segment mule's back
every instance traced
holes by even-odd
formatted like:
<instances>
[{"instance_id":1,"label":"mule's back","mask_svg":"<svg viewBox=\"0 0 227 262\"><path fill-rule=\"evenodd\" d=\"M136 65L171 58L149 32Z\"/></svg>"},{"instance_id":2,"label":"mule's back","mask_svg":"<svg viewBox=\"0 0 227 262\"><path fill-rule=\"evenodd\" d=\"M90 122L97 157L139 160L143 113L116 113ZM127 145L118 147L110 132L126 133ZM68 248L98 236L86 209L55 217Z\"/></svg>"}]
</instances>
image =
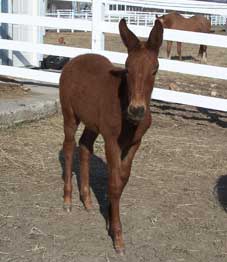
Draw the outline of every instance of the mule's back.
<instances>
[{"instance_id":1,"label":"mule's back","mask_svg":"<svg viewBox=\"0 0 227 262\"><path fill-rule=\"evenodd\" d=\"M102 89L103 86L100 86L99 82L105 83L109 80L110 76L109 72L113 67L110 61L104 57L100 55L92 54L84 54L86 55L81 55L73 59L65 66L61 75L60 82L60 90L65 89L72 93L74 92L78 92L82 89L85 93L85 89L91 91L95 89L97 90Z\"/></svg>"}]
</instances>

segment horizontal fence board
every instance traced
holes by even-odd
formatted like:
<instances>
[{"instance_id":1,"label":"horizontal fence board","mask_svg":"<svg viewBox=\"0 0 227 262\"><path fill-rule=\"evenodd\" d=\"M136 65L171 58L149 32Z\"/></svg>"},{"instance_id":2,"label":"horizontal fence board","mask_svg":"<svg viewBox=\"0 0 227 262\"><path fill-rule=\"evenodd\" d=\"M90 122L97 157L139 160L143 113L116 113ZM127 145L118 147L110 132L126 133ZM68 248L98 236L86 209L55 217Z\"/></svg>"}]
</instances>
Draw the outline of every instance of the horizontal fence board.
<instances>
[{"instance_id":1,"label":"horizontal fence board","mask_svg":"<svg viewBox=\"0 0 227 262\"><path fill-rule=\"evenodd\" d=\"M72 58L78 55L91 52L91 49L69 47L62 45L42 44L38 44L30 42L22 41L10 40L0 39L0 45L1 49L5 49L17 51L26 52L30 52L34 53L34 52L42 54L50 55L63 56Z\"/></svg>"},{"instance_id":2,"label":"horizontal fence board","mask_svg":"<svg viewBox=\"0 0 227 262\"><path fill-rule=\"evenodd\" d=\"M209 46L213 46L218 47L227 48L227 35L222 35L201 33L169 29L164 29L164 40L168 40L181 42L195 44L205 44ZM137 36L141 37L148 38L149 35L152 28L147 26L129 25L128 26ZM101 27L103 32L106 33L110 33L119 34L118 23L110 22L102 22Z\"/></svg>"},{"instance_id":3,"label":"horizontal fence board","mask_svg":"<svg viewBox=\"0 0 227 262\"><path fill-rule=\"evenodd\" d=\"M160 70L164 70L168 71L181 73L204 77L215 78L226 80L227 80L227 67L221 67L208 65L191 63L187 62L178 61L165 59L159 59L160 66Z\"/></svg>"},{"instance_id":4,"label":"horizontal fence board","mask_svg":"<svg viewBox=\"0 0 227 262\"><path fill-rule=\"evenodd\" d=\"M92 22L84 19L69 19L52 17L38 16L25 15L19 14L15 14L1 13L0 18L0 23L5 23L16 24L34 26L38 26L51 28L66 29L70 29L86 31L91 31L92 29Z\"/></svg>"},{"instance_id":5,"label":"horizontal fence board","mask_svg":"<svg viewBox=\"0 0 227 262\"><path fill-rule=\"evenodd\" d=\"M8 40L0 39L0 43L1 49L4 49L28 52L38 52L36 53L55 55L70 57L71 58L81 54L90 53L97 53L97 51L93 51L90 49L69 47L56 45L44 44L37 44L28 42ZM160 66L160 70L164 70L169 71L181 73L193 75L220 79L227 80L227 68L225 67L212 66L208 65L191 63L179 61L164 59L160 58L159 60ZM99 50L98 53L108 58L111 62L119 64L124 64L127 57L127 53L122 53L103 50Z\"/></svg>"},{"instance_id":6,"label":"horizontal fence board","mask_svg":"<svg viewBox=\"0 0 227 262\"><path fill-rule=\"evenodd\" d=\"M3 75L18 78L29 80L38 81L49 83L58 84L60 75L59 73L50 72L39 70L30 69L26 68L21 68L9 66L0 65L0 75Z\"/></svg>"},{"instance_id":7,"label":"horizontal fence board","mask_svg":"<svg viewBox=\"0 0 227 262\"><path fill-rule=\"evenodd\" d=\"M164 32L164 40L168 40L181 42L195 44L204 44L208 46L212 46L224 48L227 48L227 35L219 35L211 33L208 34L206 33L191 32L179 30L165 29Z\"/></svg>"},{"instance_id":8,"label":"horizontal fence board","mask_svg":"<svg viewBox=\"0 0 227 262\"><path fill-rule=\"evenodd\" d=\"M222 111L227 111L227 101L226 99L210 97L206 96L190 94L189 93L172 91L158 88L154 88L152 95L152 99L159 100L174 103L185 104L198 107Z\"/></svg>"},{"instance_id":9,"label":"horizontal fence board","mask_svg":"<svg viewBox=\"0 0 227 262\"><path fill-rule=\"evenodd\" d=\"M227 111L227 102L225 99L209 97L205 96L190 94L186 93L167 90L158 88L154 88L152 95L152 99L159 100L168 102L184 104L194 106L223 111ZM0 65L0 74L8 76L30 80L31 79L36 81L40 81L49 83L58 84L60 75L59 73L48 72L29 69L23 68L19 68L7 66Z\"/></svg>"},{"instance_id":10,"label":"horizontal fence board","mask_svg":"<svg viewBox=\"0 0 227 262\"><path fill-rule=\"evenodd\" d=\"M40 26L51 28L66 29L70 29L86 31L92 31L92 22L82 19L70 19L50 17L34 16L27 15L9 14L1 13L0 19L0 23L5 23L20 24L27 25L29 20L29 25ZM164 40L169 40L195 44L205 44L207 45L227 48L227 36L220 35L214 34L210 34L191 32L176 30L168 29L164 29ZM148 38L151 28L147 26L129 25L129 28L138 36ZM119 34L118 23L108 22L101 22L101 30L105 33L112 33Z\"/></svg>"},{"instance_id":11,"label":"horizontal fence board","mask_svg":"<svg viewBox=\"0 0 227 262\"><path fill-rule=\"evenodd\" d=\"M205 14L215 14L220 15L227 16L227 4L216 3L197 1L182 0L182 1L177 0L173 1L167 0L151 0L147 1L133 0L108 0L107 3L110 4L119 4L131 6L150 8L157 9L174 10L181 11L198 13Z\"/></svg>"}]
</instances>

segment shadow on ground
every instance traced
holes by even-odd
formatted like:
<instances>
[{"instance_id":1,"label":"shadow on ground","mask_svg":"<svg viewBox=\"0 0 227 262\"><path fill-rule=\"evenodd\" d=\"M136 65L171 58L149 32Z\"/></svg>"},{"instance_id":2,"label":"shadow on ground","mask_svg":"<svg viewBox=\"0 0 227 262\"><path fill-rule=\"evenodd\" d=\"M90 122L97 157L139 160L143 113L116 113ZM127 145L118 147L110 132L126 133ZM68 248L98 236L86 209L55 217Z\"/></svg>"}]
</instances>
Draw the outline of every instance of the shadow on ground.
<instances>
[{"instance_id":1,"label":"shadow on ground","mask_svg":"<svg viewBox=\"0 0 227 262\"><path fill-rule=\"evenodd\" d=\"M90 166L90 187L94 194L96 198L99 205L100 211L105 220L106 222L107 220L107 211L108 207L107 190L107 168L106 164L102 159L98 157L93 154L91 157ZM73 169L73 173L76 177L77 185L79 189L80 181L79 156L79 147L76 147L74 154ZM62 170L62 179L64 176L64 166L65 164L63 150L60 150L59 155L59 160L61 164Z\"/></svg>"},{"instance_id":2,"label":"shadow on ground","mask_svg":"<svg viewBox=\"0 0 227 262\"><path fill-rule=\"evenodd\" d=\"M198 111L204 115L208 117L208 121L211 123L214 123L223 128L227 128L227 121L224 121L220 119L220 115L215 111L213 111L203 108L197 108Z\"/></svg>"},{"instance_id":3,"label":"shadow on ground","mask_svg":"<svg viewBox=\"0 0 227 262\"><path fill-rule=\"evenodd\" d=\"M152 113L155 114L161 114L174 117L179 117L186 120L193 120L202 121L206 122L213 123L223 128L227 128L227 115L222 112L206 109L197 107L196 109L189 109L177 104L171 104L163 102L155 101L156 102L152 104Z\"/></svg>"},{"instance_id":4,"label":"shadow on ground","mask_svg":"<svg viewBox=\"0 0 227 262\"><path fill-rule=\"evenodd\" d=\"M219 203L226 213L227 211L227 175L222 175L224 176L220 176L216 182L216 184L214 188L214 192L217 199Z\"/></svg>"},{"instance_id":5,"label":"shadow on ground","mask_svg":"<svg viewBox=\"0 0 227 262\"><path fill-rule=\"evenodd\" d=\"M200 61L198 59L190 55L186 56L182 56L182 61ZM180 60L180 57L178 56L171 56L171 60Z\"/></svg>"}]
</instances>

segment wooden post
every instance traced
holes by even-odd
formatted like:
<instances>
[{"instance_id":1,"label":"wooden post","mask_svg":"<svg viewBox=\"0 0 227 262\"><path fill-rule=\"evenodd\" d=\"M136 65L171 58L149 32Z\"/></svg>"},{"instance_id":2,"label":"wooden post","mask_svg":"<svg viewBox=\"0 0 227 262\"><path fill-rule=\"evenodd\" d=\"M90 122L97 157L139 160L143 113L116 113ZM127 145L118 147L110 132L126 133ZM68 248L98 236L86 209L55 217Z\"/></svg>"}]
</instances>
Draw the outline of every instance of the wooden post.
<instances>
[{"instance_id":1,"label":"wooden post","mask_svg":"<svg viewBox=\"0 0 227 262\"><path fill-rule=\"evenodd\" d=\"M0 38L7 39L13 38L12 37L12 30L13 26L11 24L7 24L3 23L2 25L0 22ZM0 64L7 65L12 65L12 50L6 50L0 49ZM1 0L0 3L0 12L12 13L12 8L11 1L7 0Z\"/></svg>"},{"instance_id":2,"label":"wooden post","mask_svg":"<svg viewBox=\"0 0 227 262\"><path fill-rule=\"evenodd\" d=\"M225 27L225 31L227 34L227 19L226 17Z\"/></svg>"},{"instance_id":3,"label":"wooden post","mask_svg":"<svg viewBox=\"0 0 227 262\"><path fill-rule=\"evenodd\" d=\"M61 11L57 10L57 18L60 18L60 12ZM60 33L60 29L58 27L57 32L58 33Z\"/></svg>"},{"instance_id":4,"label":"wooden post","mask_svg":"<svg viewBox=\"0 0 227 262\"><path fill-rule=\"evenodd\" d=\"M99 52L97 51L104 50L104 34L101 29L101 24L104 19L104 8L105 6L103 2L99 0L93 0L92 5L92 15L93 13L92 22L92 51Z\"/></svg>"}]
</instances>

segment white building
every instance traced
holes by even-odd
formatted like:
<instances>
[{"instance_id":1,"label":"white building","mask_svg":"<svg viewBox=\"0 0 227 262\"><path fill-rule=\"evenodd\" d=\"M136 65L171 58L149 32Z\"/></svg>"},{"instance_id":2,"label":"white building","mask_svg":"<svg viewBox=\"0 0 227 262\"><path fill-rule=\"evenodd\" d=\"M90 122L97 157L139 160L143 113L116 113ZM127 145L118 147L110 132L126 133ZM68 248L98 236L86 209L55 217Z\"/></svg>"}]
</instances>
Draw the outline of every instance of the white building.
<instances>
[{"instance_id":1,"label":"white building","mask_svg":"<svg viewBox=\"0 0 227 262\"><path fill-rule=\"evenodd\" d=\"M42 43L43 36L43 32L42 28L39 28L35 26L20 25L2 24L0 28L0 38L8 39L12 39L22 41L27 41L37 43ZM46 6L47 0L0 0L1 5L0 10L1 12L10 13L26 14L34 16L39 15L45 15ZM35 53L29 53L14 51L10 51L0 50L0 62L3 64L9 64L17 66L28 66L30 65L35 66L39 66L39 61L42 60L42 56L38 55Z\"/></svg>"},{"instance_id":2,"label":"white building","mask_svg":"<svg viewBox=\"0 0 227 262\"><path fill-rule=\"evenodd\" d=\"M82 10L87 9L91 9L91 3L79 2L71 0L73 1L52 0L47 0L47 8L48 12L56 12L58 10L72 10L80 12Z\"/></svg>"}]
</instances>

